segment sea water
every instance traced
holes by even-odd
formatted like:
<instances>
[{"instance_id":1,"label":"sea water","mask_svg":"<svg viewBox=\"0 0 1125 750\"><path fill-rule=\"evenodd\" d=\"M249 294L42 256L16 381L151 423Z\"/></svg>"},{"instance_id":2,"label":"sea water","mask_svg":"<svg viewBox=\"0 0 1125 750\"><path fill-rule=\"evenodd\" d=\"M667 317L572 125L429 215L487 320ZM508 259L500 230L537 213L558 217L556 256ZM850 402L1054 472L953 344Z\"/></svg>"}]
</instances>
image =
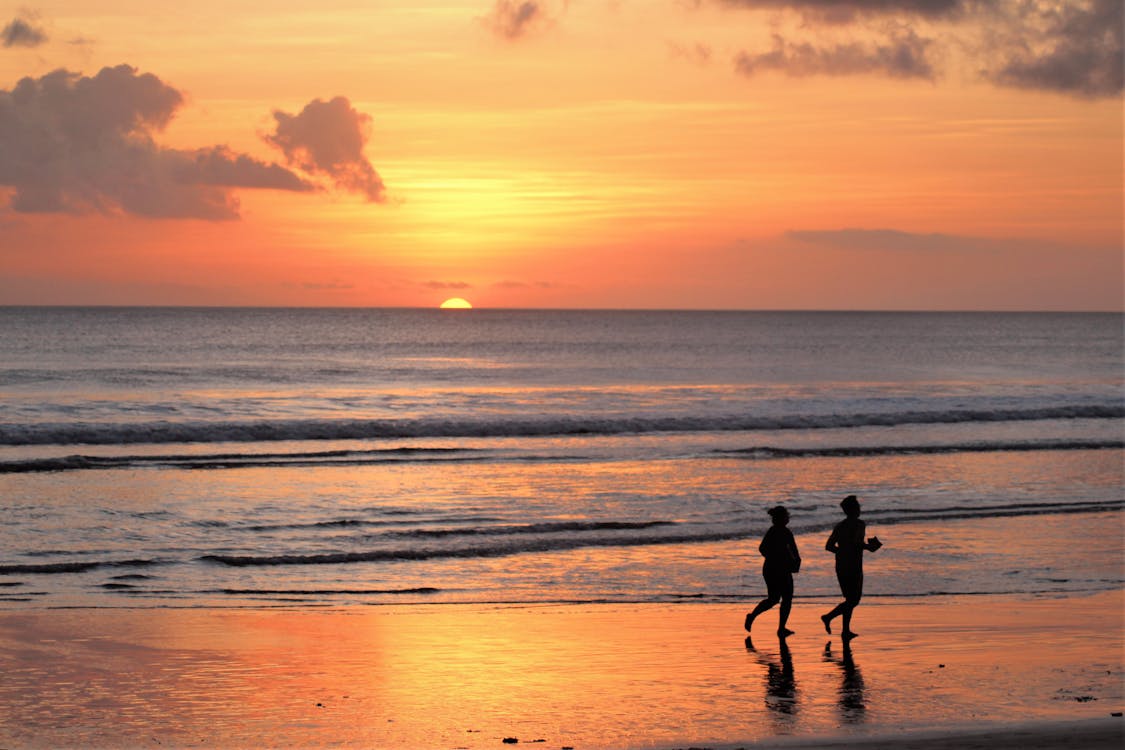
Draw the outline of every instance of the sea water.
<instances>
[{"instance_id":1,"label":"sea water","mask_svg":"<svg viewBox=\"0 0 1125 750\"><path fill-rule=\"evenodd\" d=\"M307 606L402 603L741 600L761 596L759 543L772 505L786 504L806 562L798 579L798 596L835 597L831 557L822 547L844 494L858 494L869 529L887 545L868 561L868 596L1078 592L1121 588L1123 581L1125 402L1121 314L726 312L348 309L8 308L0 316L0 607Z\"/></svg>"}]
</instances>

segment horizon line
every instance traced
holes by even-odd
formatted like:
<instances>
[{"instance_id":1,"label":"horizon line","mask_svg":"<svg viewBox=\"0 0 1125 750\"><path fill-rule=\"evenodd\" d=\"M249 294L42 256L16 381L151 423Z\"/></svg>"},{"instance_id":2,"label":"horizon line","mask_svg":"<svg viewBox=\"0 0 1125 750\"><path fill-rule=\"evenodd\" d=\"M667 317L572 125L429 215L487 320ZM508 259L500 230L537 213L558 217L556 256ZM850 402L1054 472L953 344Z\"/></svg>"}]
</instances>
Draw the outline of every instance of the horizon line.
<instances>
[{"instance_id":1,"label":"horizon line","mask_svg":"<svg viewBox=\"0 0 1125 750\"><path fill-rule=\"evenodd\" d=\"M467 309L443 309L438 306L410 305L306 305L164 304L96 303L0 304L0 309L154 309L177 310L403 310L418 311L429 310L446 313L469 314L476 312L597 312L704 313L839 313L964 314L1125 314L1125 308L1115 310L1103 309L1038 309L1016 308L1009 309L975 308L747 308L603 307L543 307L475 306Z\"/></svg>"}]
</instances>

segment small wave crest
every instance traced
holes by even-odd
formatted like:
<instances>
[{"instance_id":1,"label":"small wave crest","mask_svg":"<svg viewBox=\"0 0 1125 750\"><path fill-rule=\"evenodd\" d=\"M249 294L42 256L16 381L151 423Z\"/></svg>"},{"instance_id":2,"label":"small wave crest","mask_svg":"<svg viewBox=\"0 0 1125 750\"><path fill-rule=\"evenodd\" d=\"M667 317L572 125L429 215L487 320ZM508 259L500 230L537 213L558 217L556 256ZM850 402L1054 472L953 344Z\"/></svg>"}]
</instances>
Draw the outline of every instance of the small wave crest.
<instances>
[{"instance_id":1,"label":"small wave crest","mask_svg":"<svg viewBox=\"0 0 1125 750\"><path fill-rule=\"evenodd\" d=\"M900 455L917 455L974 452L1004 452L1125 449L1125 440L1043 440L1035 441L970 442L947 444L917 445L817 447L801 448L784 448L764 446L735 449L718 449L713 453L756 459L815 457L835 458Z\"/></svg>"},{"instance_id":2,"label":"small wave crest","mask_svg":"<svg viewBox=\"0 0 1125 750\"><path fill-rule=\"evenodd\" d=\"M735 431L848 428L916 424L980 423L1066 419L1119 419L1125 417L1125 404L1105 403L1036 408L916 410L841 414L795 414L772 416L732 415L708 417L683 416L557 417L534 419L508 417L491 419L347 420L311 420L109 423L36 423L0 425L0 445L110 445L192 443L221 443L369 439L540 437L579 435L612 435L668 432ZM327 456L315 454L308 457L322 460Z\"/></svg>"},{"instance_id":3,"label":"small wave crest","mask_svg":"<svg viewBox=\"0 0 1125 750\"><path fill-rule=\"evenodd\" d=\"M92 469L152 468L207 469L327 465L346 465L405 462L415 463L445 461L469 461L482 459L480 452L465 448L403 448L301 452L194 454L129 455L111 456L75 455L47 458L0 461L0 473L20 473L66 471Z\"/></svg>"},{"instance_id":4,"label":"small wave crest","mask_svg":"<svg viewBox=\"0 0 1125 750\"><path fill-rule=\"evenodd\" d=\"M146 567L160 565L160 561L140 559L136 560L106 561L80 561L34 564L18 564L0 565L0 575L62 574L86 572L101 568L136 567Z\"/></svg>"}]
</instances>

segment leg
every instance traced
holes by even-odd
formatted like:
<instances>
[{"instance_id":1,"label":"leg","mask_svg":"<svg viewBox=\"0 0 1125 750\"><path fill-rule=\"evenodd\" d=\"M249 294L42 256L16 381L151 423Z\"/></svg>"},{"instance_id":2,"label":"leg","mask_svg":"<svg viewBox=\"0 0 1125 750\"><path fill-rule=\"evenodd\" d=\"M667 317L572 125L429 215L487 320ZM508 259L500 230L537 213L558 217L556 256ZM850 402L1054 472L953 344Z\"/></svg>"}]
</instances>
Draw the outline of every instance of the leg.
<instances>
[{"instance_id":1,"label":"leg","mask_svg":"<svg viewBox=\"0 0 1125 750\"><path fill-rule=\"evenodd\" d=\"M760 601L753 611L747 614L744 624L744 628L750 633L753 623L757 616L771 608L779 601L778 597L771 595Z\"/></svg>"},{"instance_id":2,"label":"leg","mask_svg":"<svg viewBox=\"0 0 1125 750\"><path fill-rule=\"evenodd\" d=\"M786 627L792 606L793 590L793 581L791 573L785 583L785 590L782 594L778 628L778 635L783 638L794 633Z\"/></svg>"},{"instance_id":3,"label":"leg","mask_svg":"<svg viewBox=\"0 0 1125 750\"><path fill-rule=\"evenodd\" d=\"M850 640L858 635L851 630L851 619L855 608L859 603L862 597L863 581L863 572L861 570L849 576L848 584L845 590L846 602L845 601L846 609L843 613L844 623L842 637L846 640Z\"/></svg>"},{"instance_id":4,"label":"leg","mask_svg":"<svg viewBox=\"0 0 1125 750\"><path fill-rule=\"evenodd\" d=\"M774 571L764 567L763 576L767 586L767 598L763 599L752 612L747 615L744 626L747 631L751 631L752 625L757 616L776 605L783 597L785 593L785 581ZM789 576L791 586L791 575L785 574Z\"/></svg>"},{"instance_id":5,"label":"leg","mask_svg":"<svg viewBox=\"0 0 1125 750\"><path fill-rule=\"evenodd\" d=\"M786 628L786 624L790 613L791 605L791 600L787 599L783 600L781 605L778 632L779 637L786 637L793 634L795 632Z\"/></svg>"},{"instance_id":6,"label":"leg","mask_svg":"<svg viewBox=\"0 0 1125 750\"><path fill-rule=\"evenodd\" d=\"M850 622L852 611L859 598L858 592L862 592L862 570L856 571L847 567L841 566L838 559L836 571L837 578L844 600L829 612L821 616L826 632L831 635L831 621L842 614L844 618L844 637L854 636L850 630Z\"/></svg>"},{"instance_id":7,"label":"leg","mask_svg":"<svg viewBox=\"0 0 1125 750\"><path fill-rule=\"evenodd\" d=\"M842 613L843 619L843 631L841 635L845 641L855 637L857 634L851 631L851 620L855 605L849 601L846 603L846 607Z\"/></svg>"}]
</instances>

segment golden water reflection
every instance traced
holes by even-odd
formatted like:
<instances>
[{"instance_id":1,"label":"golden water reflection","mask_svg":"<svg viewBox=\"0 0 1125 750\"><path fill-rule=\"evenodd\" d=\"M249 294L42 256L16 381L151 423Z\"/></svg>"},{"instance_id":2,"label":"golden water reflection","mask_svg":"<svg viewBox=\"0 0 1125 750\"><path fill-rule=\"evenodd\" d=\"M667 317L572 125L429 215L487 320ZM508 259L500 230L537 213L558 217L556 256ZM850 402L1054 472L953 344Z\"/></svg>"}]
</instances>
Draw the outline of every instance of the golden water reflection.
<instances>
[{"instance_id":1,"label":"golden water reflection","mask_svg":"<svg viewBox=\"0 0 1125 750\"><path fill-rule=\"evenodd\" d=\"M820 629L818 605L797 603L790 624L798 633L782 644L772 637L747 650L741 626L744 610L728 605L632 605L507 607L449 606L308 610L45 610L0 616L0 747L208 747L323 746L399 748L442 747L495 748L505 736L578 748L664 747L747 741L784 734L798 736L880 731L950 724L1102 715L1122 705L1122 592L1075 598L998 598L982 610L980 597L870 602L864 634L847 651Z\"/></svg>"}]
</instances>

